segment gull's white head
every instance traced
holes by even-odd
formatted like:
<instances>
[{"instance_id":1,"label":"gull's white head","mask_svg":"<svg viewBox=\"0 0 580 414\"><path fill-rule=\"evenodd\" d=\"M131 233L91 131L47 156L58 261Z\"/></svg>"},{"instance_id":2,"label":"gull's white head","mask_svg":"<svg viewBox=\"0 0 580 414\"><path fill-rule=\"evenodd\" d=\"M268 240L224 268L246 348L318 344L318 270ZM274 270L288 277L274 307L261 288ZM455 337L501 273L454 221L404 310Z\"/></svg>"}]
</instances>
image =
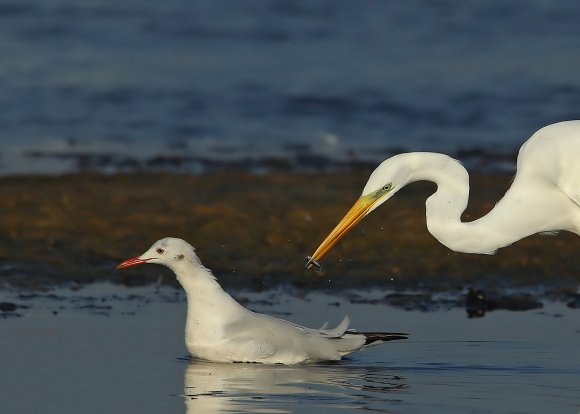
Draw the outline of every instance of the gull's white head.
<instances>
[{"instance_id":1,"label":"gull's white head","mask_svg":"<svg viewBox=\"0 0 580 414\"><path fill-rule=\"evenodd\" d=\"M186 261L191 262L198 263L199 261L194 249L190 244L183 240L178 238L167 237L156 242L144 253L137 257L125 261L117 266L118 269L124 268L140 264L150 263L163 265L172 268Z\"/></svg>"}]
</instances>

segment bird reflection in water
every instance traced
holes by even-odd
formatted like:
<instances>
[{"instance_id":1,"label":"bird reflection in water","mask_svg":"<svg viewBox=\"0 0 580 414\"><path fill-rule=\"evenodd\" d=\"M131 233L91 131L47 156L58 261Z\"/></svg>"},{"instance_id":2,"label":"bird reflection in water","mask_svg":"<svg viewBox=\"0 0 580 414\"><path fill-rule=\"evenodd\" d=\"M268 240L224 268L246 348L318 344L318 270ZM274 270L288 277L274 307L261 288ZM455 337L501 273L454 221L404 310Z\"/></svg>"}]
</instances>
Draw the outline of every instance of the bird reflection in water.
<instances>
[{"instance_id":1,"label":"bird reflection in water","mask_svg":"<svg viewBox=\"0 0 580 414\"><path fill-rule=\"evenodd\" d=\"M184 383L184 399L187 413L245 412L249 413L266 412L295 412L297 403L326 409L372 409L401 403L399 394L408 388L405 378L386 368L363 366L354 366L350 363L330 363L311 365L295 365L291 366L254 364L225 364L192 359L185 368Z\"/></svg>"}]
</instances>

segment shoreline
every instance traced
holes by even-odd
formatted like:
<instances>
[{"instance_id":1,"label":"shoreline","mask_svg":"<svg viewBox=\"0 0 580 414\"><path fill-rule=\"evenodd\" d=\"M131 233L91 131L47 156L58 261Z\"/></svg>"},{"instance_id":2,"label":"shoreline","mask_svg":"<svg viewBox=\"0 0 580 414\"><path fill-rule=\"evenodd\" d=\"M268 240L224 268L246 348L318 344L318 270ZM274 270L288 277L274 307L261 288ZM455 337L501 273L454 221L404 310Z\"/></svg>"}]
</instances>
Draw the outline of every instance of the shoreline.
<instances>
[{"instance_id":1,"label":"shoreline","mask_svg":"<svg viewBox=\"0 0 580 414\"><path fill-rule=\"evenodd\" d=\"M542 292L538 290L514 291L469 290L448 292L400 291L388 290L380 287L362 288L353 287L343 290L311 290L307 288L287 285L280 285L259 292L241 287L226 290L236 301L248 309L264 308L274 315L289 299L311 303L313 297L324 296L328 307L340 309L342 305L376 306L411 312L442 312L463 310L468 318L480 318L496 311L506 311L519 312L530 311L541 313L554 305L564 306L572 311L580 308L580 293L564 292ZM96 282L91 284L72 286L54 286L40 290L29 291L16 288L0 290L0 320L16 318L36 314L51 314L55 316L70 313L80 313L104 316L125 315L132 315L152 301L159 301L163 303L186 303L187 299L183 287L157 284L142 286L125 286L108 282Z\"/></svg>"},{"instance_id":2,"label":"shoreline","mask_svg":"<svg viewBox=\"0 0 580 414\"><path fill-rule=\"evenodd\" d=\"M214 272L224 287L250 286L259 290L285 283L315 289L379 286L390 289L458 290L469 286L494 289L543 286L551 290L573 291L580 283L579 237L563 232L556 236L531 236L490 256L454 253L438 243L427 231L425 224L424 201L436 188L430 183L414 183L366 218L323 258L323 272L312 273L304 271L304 260L358 197L370 171L365 169L346 173L287 173L259 174L236 171L225 171L200 175L163 173L111 174L82 173L57 176L13 176L0 178L0 286L12 286L26 289L72 282L83 284L104 280L133 286L150 283L161 277L169 284L173 277L158 266L118 272L114 268L121 260L141 254L156 240L168 236L181 237L195 245L204 264ZM474 174L471 178L471 199L463 219L469 221L484 215L501 197L512 181L510 174Z\"/></svg>"},{"instance_id":3,"label":"shoreline","mask_svg":"<svg viewBox=\"0 0 580 414\"><path fill-rule=\"evenodd\" d=\"M415 150L404 146L370 146L362 150L347 146L334 147L329 151L325 143L290 144L268 151L248 151L245 145L217 149L213 151L196 147L194 151L186 141L176 146L168 142L160 148L143 152L128 144L112 150L84 147L75 141L65 141L56 145L60 149L38 148L24 148L19 151L0 152L0 176L51 176L99 173L106 174L139 174L158 173L203 175L218 173L225 170L247 172L259 174L288 174L349 173L353 171L372 170L385 159L394 155ZM461 161L468 170L483 173L507 173L515 171L518 152L517 142L500 149L481 147L474 144L445 149L448 155Z\"/></svg>"}]
</instances>

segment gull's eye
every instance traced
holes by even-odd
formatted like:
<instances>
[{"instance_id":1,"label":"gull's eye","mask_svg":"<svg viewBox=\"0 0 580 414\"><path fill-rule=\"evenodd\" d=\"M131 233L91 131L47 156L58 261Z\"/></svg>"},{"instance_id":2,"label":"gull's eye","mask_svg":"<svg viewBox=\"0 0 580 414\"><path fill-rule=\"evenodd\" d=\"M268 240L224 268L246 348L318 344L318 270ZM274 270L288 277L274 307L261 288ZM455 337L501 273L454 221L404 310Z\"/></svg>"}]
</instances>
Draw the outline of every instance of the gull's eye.
<instances>
[{"instance_id":1,"label":"gull's eye","mask_svg":"<svg viewBox=\"0 0 580 414\"><path fill-rule=\"evenodd\" d=\"M384 191L388 191L392 189L392 183L385 184L382 188L383 193Z\"/></svg>"},{"instance_id":2,"label":"gull's eye","mask_svg":"<svg viewBox=\"0 0 580 414\"><path fill-rule=\"evenodd\" d=\"M156 251L158 254L162 254L164 253L164 249L160 248L157 248Z\"/></svg>"}]
</instances>

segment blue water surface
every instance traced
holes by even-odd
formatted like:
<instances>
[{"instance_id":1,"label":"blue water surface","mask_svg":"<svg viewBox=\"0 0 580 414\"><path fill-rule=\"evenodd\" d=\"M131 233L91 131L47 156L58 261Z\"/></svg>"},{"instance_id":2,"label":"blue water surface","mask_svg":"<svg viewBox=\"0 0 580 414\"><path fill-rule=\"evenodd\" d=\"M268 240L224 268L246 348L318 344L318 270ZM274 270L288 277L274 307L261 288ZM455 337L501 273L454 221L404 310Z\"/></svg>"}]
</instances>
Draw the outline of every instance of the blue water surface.
<instances>
[{"instance_id":1,"label":"blue water surface","mask_svg":"<svg viewBox=\"0 0 580 414\"><path fill-rule=\"evenodd\" d=\"M331 169L360 162L373 164L398 151L432 150L450 153L481 169L488 165L512 167L518 147L537 129L549 123L580 117L580 3L570 0L486 0L462 2L431 0L401 2L316 0L243 1L121 0L106 2L94 0L5 0L0 3L0 174L27 173L52 173L81 170L116 171L167 170L201 172L225 166L267 171L275 168L311 170Z\"/></svg>"}]
</instances>

